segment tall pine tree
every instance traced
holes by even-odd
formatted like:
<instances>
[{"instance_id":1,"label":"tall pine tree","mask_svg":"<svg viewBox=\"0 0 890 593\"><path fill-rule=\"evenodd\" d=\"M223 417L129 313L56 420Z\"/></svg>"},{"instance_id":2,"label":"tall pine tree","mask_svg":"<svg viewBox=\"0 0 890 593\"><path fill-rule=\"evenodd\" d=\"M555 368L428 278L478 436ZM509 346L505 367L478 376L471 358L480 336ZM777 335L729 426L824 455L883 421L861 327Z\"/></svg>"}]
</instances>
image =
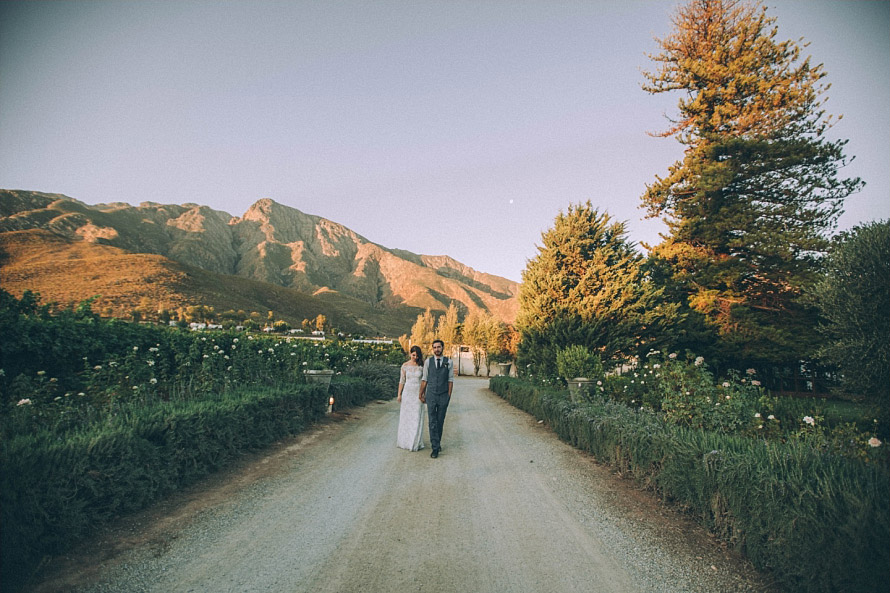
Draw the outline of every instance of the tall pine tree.
<instances>
[{"instance_id":1,"label":"tall pine tree","mask_svg":"<svg viewBox=\"0 0 890 593\"><path fill-rule=\"evenodd\" d=\"M793 41L778 42L775 21L760 4L729 0L694 0L676 11L672 35L658 41L662 52L649 57L659 65L657 71L645 73L648 93L680 91L679 113L663 136L673 136L686 147L684 158L648 188L642 199L649 216L662 218L670 230L663 243L654 249L651 257L668 270L668 289L688 310L687 320L699 320L688 328L688 335L712 334L713 353L730 362L782 363L810 355L816 341L814 312L799 303L800 291L814 280L814 263L826 250L845 197L862 187L860 179L838 179L839 168L845 165L844 141L825 139L833 119L824 112L823 66L813 66Z\"/></svg>"}]
</instances>

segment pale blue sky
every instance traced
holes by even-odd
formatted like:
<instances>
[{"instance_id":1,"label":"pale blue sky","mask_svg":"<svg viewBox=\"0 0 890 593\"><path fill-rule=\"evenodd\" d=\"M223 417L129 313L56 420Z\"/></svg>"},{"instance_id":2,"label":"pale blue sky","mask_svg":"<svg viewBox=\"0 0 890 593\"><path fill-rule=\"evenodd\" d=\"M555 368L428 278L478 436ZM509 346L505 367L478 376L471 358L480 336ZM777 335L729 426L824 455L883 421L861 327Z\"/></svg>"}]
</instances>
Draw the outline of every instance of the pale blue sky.
<instances>
[{"instance_id":1,"label":"pale blue sky","mask_svg":"<svg viewBox=\"0 0 890 593\"><path fill-rule=\"evenodd\" d=\"M639 199L647 184L682 155L676 140L650 137L646 132L663 130L680 97L643 93L641 71L655 68L645 55L658 50L653 38L669 35L674 1L472 1L196 2L0 2L0 188L62 193L90 204L113 202L200 203L239 217L254 201L264 197L337 222L382 245L427 254L447 254L476 269L517 280L559 211L586 200L627 224L632 241L657 243L661 222L644 219ZM815 63L824 62L830 84L828 112L845 115L830 134L849 139L847 154L857 158L841 173L864 178L867 188L848 199L840 228L890 216L890 3L884 1L775 0L765 3L778 21L781 39L805 37Z\"/></svg>"}]
</instances>

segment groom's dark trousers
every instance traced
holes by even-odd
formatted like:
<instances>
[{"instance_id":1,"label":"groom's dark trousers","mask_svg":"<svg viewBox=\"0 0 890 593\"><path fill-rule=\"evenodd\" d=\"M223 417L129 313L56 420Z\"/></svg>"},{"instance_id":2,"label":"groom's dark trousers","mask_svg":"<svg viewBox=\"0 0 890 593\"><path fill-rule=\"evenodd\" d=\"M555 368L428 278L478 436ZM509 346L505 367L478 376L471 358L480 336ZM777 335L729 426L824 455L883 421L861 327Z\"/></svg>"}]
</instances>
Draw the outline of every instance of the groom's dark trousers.
<instances>
[{"instance_id":1,"label":"groom's dark trousers","mask_svg":"<svg viewBox=\"0 0 890 593\"><path fill-rule=\"evenodd\" d=\"M446 413L450 398L448 391L450 372L448 368L447 359L443 356L442 367L437 369L435 357L431 357L428 362L427 375L427 384L425 394L428 414L430 443L433 450L439 450L441 446L441 439Z\"/></svg>"}]
</instances>

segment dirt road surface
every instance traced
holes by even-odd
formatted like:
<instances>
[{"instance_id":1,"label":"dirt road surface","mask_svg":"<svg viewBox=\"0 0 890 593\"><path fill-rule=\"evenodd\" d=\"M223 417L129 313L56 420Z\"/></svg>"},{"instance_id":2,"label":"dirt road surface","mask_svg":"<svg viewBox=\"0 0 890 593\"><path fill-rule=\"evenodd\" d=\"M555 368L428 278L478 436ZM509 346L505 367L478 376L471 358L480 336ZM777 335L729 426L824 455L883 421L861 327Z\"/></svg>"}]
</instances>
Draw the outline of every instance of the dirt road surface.
<instances>
[{"instance_id":1,"label":"dirt road surface","mask_svg":"<svg viewBox=\"0 0 890 593\"><path fill-rule=\"evenodd\" d=\"M428 449L412 453L395 447L398 412L397 401L378 402L334 416L305 432L135 516L123 519L70 555L52 563L33 592L303 592L499 592L716 592L772 590L745 561L717 544L704 531L586 455L559 441L546 427L489 392L486 379L458 377L445 425L442 454L431 460Z\"/></svg>"}]
</instances>

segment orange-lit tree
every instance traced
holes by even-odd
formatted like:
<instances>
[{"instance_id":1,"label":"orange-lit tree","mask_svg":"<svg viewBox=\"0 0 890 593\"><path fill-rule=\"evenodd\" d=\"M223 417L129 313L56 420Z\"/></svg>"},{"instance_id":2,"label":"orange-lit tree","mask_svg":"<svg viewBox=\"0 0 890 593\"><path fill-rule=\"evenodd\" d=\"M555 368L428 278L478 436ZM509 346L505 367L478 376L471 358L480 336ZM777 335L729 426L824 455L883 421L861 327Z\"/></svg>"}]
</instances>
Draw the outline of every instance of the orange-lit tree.
<instances>
[{"instance_id":1,"label":"orange-lit tree","mask_svg":"<svg viewBox=\"0 0 890 593\"><path fill-rule=\"evenodd\" d=\"M700 322L696 331L689 327L687 333L700 336L703 328L712 335L712 346L725 360L774 362L793 361L811 354L815 341L813 310L800 304L800 291L814 280L814 264L825 250L846 196L862 187L860 179L839 179L839 169L846 164L843 140L828 140L825 134L834 121L824 113L824 69L801 57L801 47L793 41L778 41L775 22L758 3L724 0L694 0L675 11L672 34L658 41L662 52L651 56L658 68L645 74L649 93L680 92L679 112L662 136L673 136L686 147L684 158L649 187L641 199L650 216L663 218L670 234L653 251L654 264L668 270L666 287L686 309L687 319Z\"/></svg>"}]
</instances>

